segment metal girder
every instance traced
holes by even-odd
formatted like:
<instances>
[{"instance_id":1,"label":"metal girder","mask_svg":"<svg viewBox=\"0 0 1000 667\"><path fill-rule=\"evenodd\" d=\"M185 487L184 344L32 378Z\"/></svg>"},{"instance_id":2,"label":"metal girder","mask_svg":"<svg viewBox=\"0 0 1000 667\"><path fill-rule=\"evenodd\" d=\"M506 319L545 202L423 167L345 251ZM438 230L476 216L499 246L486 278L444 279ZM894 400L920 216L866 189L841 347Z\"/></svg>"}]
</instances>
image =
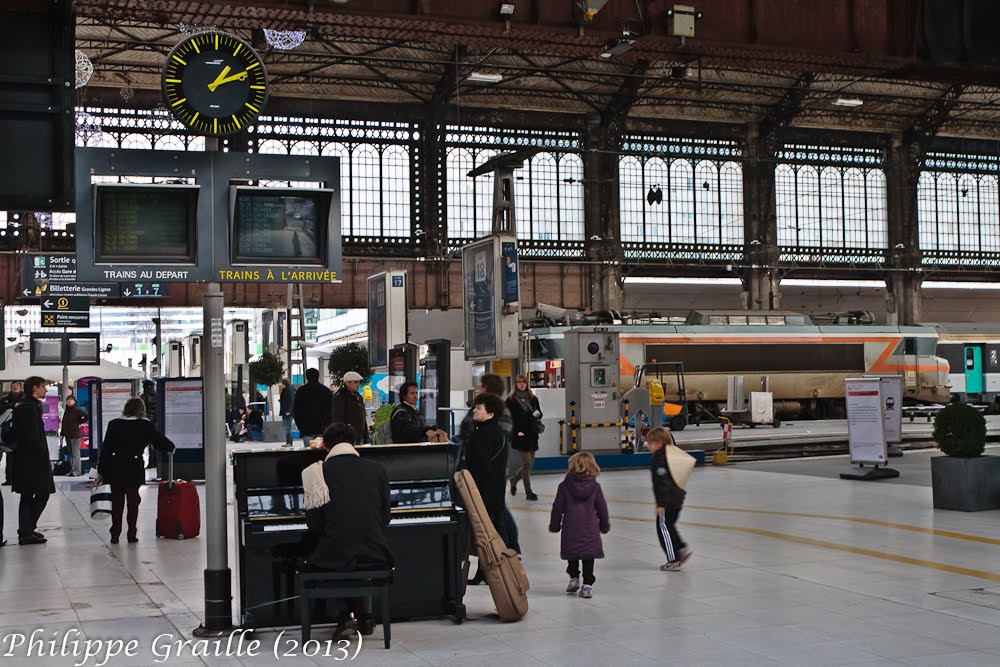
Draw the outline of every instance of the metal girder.
<instances>
[{"instance_id":1,"label":"metal girder","mask_svg":"<svg viewBox=\"0 0 1000 667\"><path fill-rule=\"evenodd\" d=\"M956 83L949 86L940 98L934 101L912 125L904 133L903 138L904 144L912 144L919 147L922 152L927 141L935 135L948 120L958 103L961 96L965 91L967 86L963 83Z\"/></svg>"},{"instance_id":2,"label":"metal girder","mask_svg":"<svg viewBox=\"0 0 1000 667\"><path fill-rule=\"evenodd\" d=\"M463 44L453 48L452 57L443 67L428 104L432 115L440 113L458 90L458 81L461 62L468 54L468 49Z\"/></svg>"},{"instance_id":3,"label":"metal girder","mask_svg":"<svg viewBox=\"0 0 1000 667\"><path fill-rule=\"evenodd\" d=\"M617 144L624 131L625 120L629 112L638 99L641 88L645 81L645 76L651 64L647 61L638 61L633 66L630 72L626 74L618 90L612 97L601 113L602 117L602 124L609 129L612 136L607 137Z\"/></svg>"},{"instance_id":4,"label":"metal girder","mask_svg":"<svg viewBox=\"0 0 1000 667\"><path fill-rule=\"evenodd\" d=\"M759 139L767 157L772 157L779 148L779 135L781 130L789 125L802 109L802 104L815 77L811 71L801 74L794 84L790 86L780 100L768 110L764 117L759 120Z\"/></svg>"}]
</instances>

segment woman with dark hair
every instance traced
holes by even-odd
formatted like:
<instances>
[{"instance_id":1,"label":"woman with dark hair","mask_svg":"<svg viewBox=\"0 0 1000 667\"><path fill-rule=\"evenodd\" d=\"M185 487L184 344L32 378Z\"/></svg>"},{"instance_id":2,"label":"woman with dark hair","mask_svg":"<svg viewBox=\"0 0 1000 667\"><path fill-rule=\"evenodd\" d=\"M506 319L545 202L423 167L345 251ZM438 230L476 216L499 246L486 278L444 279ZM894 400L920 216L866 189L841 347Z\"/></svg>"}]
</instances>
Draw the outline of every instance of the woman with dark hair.
<instances>
[{"instance_id":1,"label":"woman with dark hair","mask_svg":"<svg viewBox=\"0 0 1000 667\"><path fill-rule=\"evenodd\" d=\"M518 375L515 379L515 387L506 400L506 405L511 414L513 425L512 449L516 451L520 459L520 464L510 479L511 496L516 495L518 481L523 481L526 500L535 501L539 498L532 491L530 476L539 442L539 421L542 415L538 399L531 390L526 375Z\"/></svg>"},{"instance_id":2,"label":"woman with dark hair","mask_svg":"<svg viewBox=\"0 0 1000 667\"><path fill-rule=\"evenodd\" d=\"M143 461L143 451L150 445L158 450L172 452L176 447L170 440L158 432L152 423L146 419L145 405L141 398L131 398L125 403L122 416L110 421L100 451L97 485L106 483L111 485L112 507L111 544L117 544L122 530L122 516L127 500L128 543L138 542L137 531L138 507L140 503L139 488L146 482Z\"/></svg>"}]
</instances>

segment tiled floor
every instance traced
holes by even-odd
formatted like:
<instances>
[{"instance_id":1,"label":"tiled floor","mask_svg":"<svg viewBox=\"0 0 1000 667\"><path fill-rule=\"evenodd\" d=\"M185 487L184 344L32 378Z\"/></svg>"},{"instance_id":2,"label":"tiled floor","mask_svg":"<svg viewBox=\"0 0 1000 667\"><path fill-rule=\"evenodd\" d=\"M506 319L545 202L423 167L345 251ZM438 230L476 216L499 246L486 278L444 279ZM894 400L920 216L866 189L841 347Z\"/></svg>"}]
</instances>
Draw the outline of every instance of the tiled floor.
<instances>
[{"instance_id":1,"label":"tiled floor","mask_svg":"<svg viewBox=\"0 0 1000 667\"><path fill-rule=\"evenodd\" d=\"M535 487L542 501L528 504L520 494L509 502L519 525L525 565L532 584L529 615L520 623L502 624L496 618L487 588L471 587L466 599L471 619L460 627L447 620L394 624L392 649L383 650L380 628L352 661L364 665L791 665L1000 665L1000 512L962 514L932 510L925 453L910 453L894 464L908 483L849 482L815 472L832 469L830 460L699 468L691 480L681 529L696 554L681 573L659 572L663 558L654 533L647 472L607 472L600 477L613 519L591 601L566 595L558 536L547 533L548 507L560 476L536 476ZM205 645L178 646L198 623L203 607L204 540L158 541L153 537L155 487L144 487L139 544L108 545L107 525L88 518L86 485L62 478L39 526L50 540L45 546L0 548L0 653L4 665L80 665L83 648L77 656L27 657L27 635L34 631L44 651L52 640L136 640L135 655L113 657L105 665L144 665L168 660L173 665L328 664L354 655L356 641L343 652L335 645L314 643L306 657L294 641L298 632L258 634L260 655L204 655ZM4 486L6 538L14 541L17 498ZM85 664L101 665L100 655Z\"/></svg>"}]
</instances>

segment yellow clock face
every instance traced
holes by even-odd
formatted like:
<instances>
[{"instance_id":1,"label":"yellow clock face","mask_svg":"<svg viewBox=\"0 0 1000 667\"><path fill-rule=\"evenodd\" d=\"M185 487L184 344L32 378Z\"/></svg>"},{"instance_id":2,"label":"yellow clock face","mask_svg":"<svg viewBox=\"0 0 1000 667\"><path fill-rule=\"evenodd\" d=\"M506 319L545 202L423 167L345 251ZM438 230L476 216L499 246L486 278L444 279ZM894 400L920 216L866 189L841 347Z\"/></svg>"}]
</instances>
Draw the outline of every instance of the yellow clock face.
<instances>
[{"instance_id":1,"label":"yellow clock face","mask_svg":"<svg viewBox=\"0 0 1000 667\"><path fill-rule=\"evenodd\" d=\"M166 105L178 120L197 133L212 136L222 136L240 131L260 113L266 103L268 91L266 71L258 54L243 40L228 34L216 32L207 32L190 36L178 44L169 54L162 75L162 89Z\"/></svg>"}]
</instances>

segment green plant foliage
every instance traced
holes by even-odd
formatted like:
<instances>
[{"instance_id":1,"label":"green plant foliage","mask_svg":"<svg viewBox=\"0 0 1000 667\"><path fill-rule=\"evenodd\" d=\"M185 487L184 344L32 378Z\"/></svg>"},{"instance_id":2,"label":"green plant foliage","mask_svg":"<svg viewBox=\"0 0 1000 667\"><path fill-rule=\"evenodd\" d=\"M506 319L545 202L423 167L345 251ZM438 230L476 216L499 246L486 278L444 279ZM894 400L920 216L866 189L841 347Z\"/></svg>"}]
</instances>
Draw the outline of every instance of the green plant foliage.
<instances>
[{"instance_id":1,"label":"green plant foliage","mask_svg":"<svg viewBox=\"0 0 1000 667\"><path fill-rule=\"evenodd\" d=\"M395 406L391 404L385 404L378 408L373 415L373 419L374 445L391 444L391 434L389 428L392 413Z\"/></svg>"},{"instance_id":2,"label":"green plant foliage","mask_svg":"<svg viewBox=\"0 0 1000 667\"><path fill-rule=\"evenodd\" d=\"M266 351L260 358L250 363L250 377L257 383L266 385L269 387L278 383L284 376L284 364L279 357Z\"/></svg>"},{"instance_id":3,"label":"green plant foliage","mask_svg":"<svg viewBox=\"0 0 1000 667\"><path fill-rule=\"evenodd\" d=\"M363 384L371 378L372 372L371 368L368 364L368 352L366 346L352 342L339 347L332 351L328 362L328 368L332 382L340 386L343 381L343 377L347 372L352 371L359 373L364 379Z\"/></svg>"},{"instance_id":4,"label":"green plant foliage","mask_svg":"<svg viewBox=\"0 0 1000 667\"><path fill-rule=\"evenodd\" d=\"M986 424L984 416L970 405L963 403L950 403L936 414L932 436L942 452L948 456L962 458L971 458L981 456L984 451L986 439Z\"/></svg>"}]
</instances>

